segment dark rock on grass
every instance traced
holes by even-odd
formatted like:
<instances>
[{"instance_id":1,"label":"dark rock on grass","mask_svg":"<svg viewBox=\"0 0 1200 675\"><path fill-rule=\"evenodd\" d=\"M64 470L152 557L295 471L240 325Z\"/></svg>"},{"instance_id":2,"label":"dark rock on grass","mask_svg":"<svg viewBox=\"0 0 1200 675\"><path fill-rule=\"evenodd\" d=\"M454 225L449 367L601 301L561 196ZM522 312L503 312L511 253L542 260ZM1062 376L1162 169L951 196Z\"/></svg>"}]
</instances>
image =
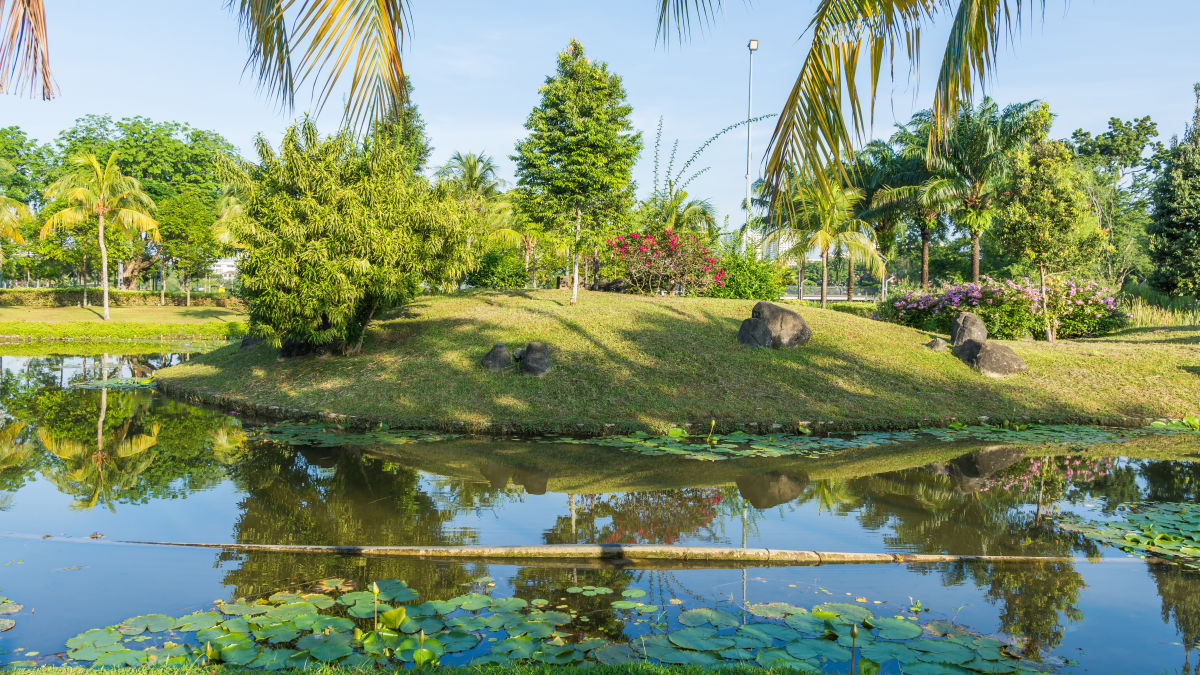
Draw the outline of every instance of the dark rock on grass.
<instances>
[{"instance_id":1,"label":"dark rock on grass","mask_svg":"<svg viewBox=\"0 0 1200 675\"><path fill-rule=\"evenodd\" d=\"M525 354L526 350L523 346L522 348L517 348L513 353L513 359L518 362L522 360Z\"/></svg>"},{"instance_id":2,"label":"dark rock on grass","mask_svg":"<svg viewBox=\"0 0 1200 675\"><path fill-rule=\"evenodd\" d=\"M499 343L494 345L488 353L482 358L482 365L490 371L502 371L512 364L512 356L504 343Z\"/></svg>"},{"instance_id":3,"label":"dark rock on grass","mask_svg":"<svg viewBox=\"0 0 1200 675\"><path fill-rule=\"evenodd\" d=\"M925 344L924 346L933 351L938 352L943 352L948 349L949 345L944 339L938 337Z\"/></svg>"},{"instance_id":4,"label":"dark rock on grass","mask_svg":"<svg viewBox=\"0 0 1200 675\"><path fill-rule=\"evenodd\" d=\"M628 282L623 278L618 278L608 281L602 281L595 285L595 290L606 292L625 293L628 289Z\"/></svg>"},{"instance_id":5,"label":"dark rock on grass","mask_svg":"<svg viewBox=\"0 0 1200 675\"><path fill-rule=\"evenodd\" d=\"M951 329L951 346L958 347L971 339L982 343L987 341L987 330L981 318L976 314L969 312L961 312L956 316Z\"/></svg>"},{"instance_id":6,"label":"dark rock on grass","mask_svg":"<svg viewBox=\"0 0 1200 675\"><path fill-rule=\"evenodd\" d=\"M780 472L768 472L757 474L744 474L737 477L736 482L740 495L758 509L767 509L793 500L800 496L809 483L807 476Z\"/></svg>"},{"instance_id":7,"label":"dark rock on grass","mask_svg":"<svg viewBox=\"0 0 1200 675\"><path fill-rule=\"evenodd\" d=\"M772 338L771 333L766 323L759 319L755 318L748 318L743 321L738 332L737 339L740 344L750 347L763 347L768 348L772 346Z\"/></svg>"},{"instance_id":8,"label":"dark rock on grass","mask_svg":"<svg viewBox=\"0 0 1200 675\"><path fill-rule=\"evenodd\" d=\"M526 348L520 361L520 370L522 374L540 377L549 372L552 366L548 345L542 342L530 342Z\"/></svg>"},{"instance_id":9,"label":"dark rock on grass","mask_svg":"<svg viewBox=\"0 0 1200 675\"><path fill-rule=\"evenodd\" d=\"M754 307L751 314L752 318L762 321L771 333L771 348L790 347L802 345L808 342L812 335L812 331L802 317L797 313L793 311L766 301L760 301Z\"/></svg>"},{"instance_id":10,"label":"dark rock on grass","mask_svg":"<svg viewBox=\"0 0 1200 675\"><path fill-rule=\"evenodd\" d=\"M251 335L247 335L242 338L239 348L241 350L251 349L263 343L262 339Z\"/></svg>"},{"instance_id":11,"label":"dark rock on grass","mask_svg":"<svg viewBox=\"0 0 1200 675\"><path fill-rule=\"evenodd\" d=\"M1005 345L994 342L982 342L975 340L968 340L954 350L955 355L965 363L984 375L992 377L1003 377L1027 371L1028 367L1012 349Z\"/></svg>"}]
</instances>

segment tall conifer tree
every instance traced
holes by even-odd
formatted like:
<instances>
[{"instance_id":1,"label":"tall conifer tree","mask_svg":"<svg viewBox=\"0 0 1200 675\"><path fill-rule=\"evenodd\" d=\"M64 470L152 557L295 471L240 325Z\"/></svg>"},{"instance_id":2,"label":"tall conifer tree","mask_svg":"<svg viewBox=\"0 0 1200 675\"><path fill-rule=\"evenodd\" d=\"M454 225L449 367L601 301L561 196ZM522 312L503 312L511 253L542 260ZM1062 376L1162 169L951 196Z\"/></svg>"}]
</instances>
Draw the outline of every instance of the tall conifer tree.
<instances>
[{"instance_id":1,"label":"tall conifer tree","mask_svg":"<svg viewBox=\"0 0 1200 675\"><path fill-rule=\"evenodd\" d=\"M1192 123L1186 130L1182 140L1172 142L1153 191L1154 214L1147 231L1151 238L1150 256L1155 268L1151 276L1151 283L1164 292L1176 295L1200 295L1200 82L1194 86L1197 99Z\"/></svg>"}]
</instances>

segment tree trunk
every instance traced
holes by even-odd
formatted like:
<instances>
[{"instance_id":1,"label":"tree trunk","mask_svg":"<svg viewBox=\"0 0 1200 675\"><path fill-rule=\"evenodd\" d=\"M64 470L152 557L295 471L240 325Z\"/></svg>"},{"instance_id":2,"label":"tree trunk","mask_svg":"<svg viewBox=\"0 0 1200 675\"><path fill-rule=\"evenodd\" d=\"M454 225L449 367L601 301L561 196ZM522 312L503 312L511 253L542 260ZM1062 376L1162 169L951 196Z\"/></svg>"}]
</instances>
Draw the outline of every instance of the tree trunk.
<instances>
[{"instance_id":1,"label":"tree trunk","mask_svg":"<svg viewBox=\"0 0 1200 675\"><path fill-rule=\"evenodd\" d=\"M1055 342L1055 332L1052 320L1049 314L1046 292L1046 275L1044 267L1039 266L1040 282L1041 301L1044 318L1046 325L1046 331L1047 341L1051 343Z\"/></svg>"},{"instance_id":2,"label":"tree trunk","mask_svg":"<svg viewBox=\"0 0 1200 675\"><path fill-rule=\"evenodd\" d=\"M165 303L165 260L160 268L160 296L159 305L164 307Z\"/></svg>"},{"instance_id":3,"label":"tree trunk","mask_svg":"<svg viewBox=\"0 0 1200 675\"><path fill-rule=\"evenodd\" d=\"M929 259L930 251L931 229L923 227L921 230L921 240L922 244L921 257L921 285L922 289L928 289L929 285Z\"/></svg>"},{"instance_id":4,"label":"tree trunk","mask_svg":"<svg viewBox=\"0 0 1200 675\"><path fill-rule=\"evenodd\" d=\"M102 285L103 291L103 319L106 321L110 320L109 305L109 290L107 249L104 236L104 212L98 213L98 241L101 258Z\"/></svg>"},{"instance_id":5,"label":"tree trunk","mask_svg":"<svg viewBox=\"0 0 1200 675\"><path fill-rule=\"evenodd\" d=\"M524 254L524 267L527 286L536 287L535 281L530 277L530 263L531 251L529 247L525 245Z\"/></svg>"},{"instance_id":6,"label":"tree trunk","mask_svg":"<svg viewBox=\"0 0 1200 675\"><path fill-rule=\"evenodd\" d=\"M797 299L802 302L803 298L803 291L805 272L805 260L802 260L797 269L797 284L798 288L797 293Z\"/></svg>"},{"instance_id":7,"label":"tree trunk","mask_svg":"<svg viewBox=\"0 0 1200 675\"><path fill-rule=\"evenodd\" d=\"M854 283L854 258L851 252L847 251L847 262L848 266L847 277L847 300L848 302L853 300Z\"/></svg>"},{"instance_id":8,"label":"tree trunk","mask_svg":"<svg viewBox=\"0 0 1200 675\"><path fill-rule=\"evenodd\" d=\"M577 304L579 283L579 245L581 233L581 212L578 208L576 211L576 224L574 242L572 249L572 289L570 303L573 306Z\"/></svg>"},{"instance_id":9,"label":"tree trunk","mask_svg":"<svg viewBox=\"0 0 1200 675\"><path fill-rule=\"evenodd\" d=\"M820 298L821 308L825 309L827 305L828 277L828 251L822 251L822 280Z\"/></svg>"},{"instance_id":10,"label":"tree trunk","mask_svg":"<svg viewBox=\"0 0 1200 675\"><path fill-rule=\"evenodd\" d=\"M980 279L980 233L972 233L971 237L972 245L972 256L971 263L972 283L979 283Z\"/></svg>"},{"instance_id":11,"label":"tree trunk","mask_svg":"<svg viewBox=\"0 0 1200 675\"><path fill-rule=\"evenodd\" d=\"M190 307L190 278L185 276L183 280L185 288L185 306Z\"/></svg>"}]
</instances>

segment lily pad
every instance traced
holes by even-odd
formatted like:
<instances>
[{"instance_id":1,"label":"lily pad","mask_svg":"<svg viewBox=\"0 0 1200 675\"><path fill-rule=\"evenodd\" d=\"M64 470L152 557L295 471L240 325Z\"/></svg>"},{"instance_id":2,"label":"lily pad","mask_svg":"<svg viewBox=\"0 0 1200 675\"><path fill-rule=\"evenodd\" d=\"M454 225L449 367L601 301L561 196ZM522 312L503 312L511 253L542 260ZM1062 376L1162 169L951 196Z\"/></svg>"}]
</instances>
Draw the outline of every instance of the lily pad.
<instances>
[{"instance_id":1,"label":"lily pad","mask_svg":"<svg viewBox=\"0 0 1200 675\"><path fill-rule=\"evenodd\" d=\"M681 612L677 619L681 625L692 627L708 624L718 628L729 628L738 626L740 622L737 616L724 610L708 608L699 608Z\"/></svg>"},{"instance_id":2,"label":"lily pad","mask_svg":"<svg viewBox=\"0 0 1200 675\"><path fill-rule=\"evenodd\" d=\"M672 644L681 648L699 651L718 651L730 648L735 645L735 640L731 637L718 635L713 628L705 627L691 627L672 632L667 637Z\"/></svg>"},{"instance_id":3,"label":"lily pad","mask_svg":"<svg viewBox=\"0 0 1200 675\"><path fill-rule=\"evenodd\" d=\"M895 618L877 618L871 620L871 624L877 629L879 638L891 640L906 640L922 636L924 631L921 626L910 620Z\"/></svg>"}]
</instances>

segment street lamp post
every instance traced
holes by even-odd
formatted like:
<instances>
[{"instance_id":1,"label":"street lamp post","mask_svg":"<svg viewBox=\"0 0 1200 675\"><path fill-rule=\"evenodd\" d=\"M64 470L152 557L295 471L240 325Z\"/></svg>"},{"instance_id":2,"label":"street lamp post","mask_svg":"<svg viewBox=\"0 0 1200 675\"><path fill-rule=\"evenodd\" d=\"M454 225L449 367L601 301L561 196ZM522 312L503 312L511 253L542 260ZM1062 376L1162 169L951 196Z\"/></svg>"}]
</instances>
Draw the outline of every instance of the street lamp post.
<instances>
[{"instance_id":1,"label":"street lamp post","mask_svg":"<svg viewBox=\"0 0 1200 675\"><path fill-rule=\"evenodd\" d=\"M746 158L746 172L745 176L746 184L745 206L747 214L747 224L751 216L751 134L753 75L753 56L758 47L758 39L750 39L748 43L749 61L748 93L747 108L747 135Z\"/></svg>"}]
</instances>

